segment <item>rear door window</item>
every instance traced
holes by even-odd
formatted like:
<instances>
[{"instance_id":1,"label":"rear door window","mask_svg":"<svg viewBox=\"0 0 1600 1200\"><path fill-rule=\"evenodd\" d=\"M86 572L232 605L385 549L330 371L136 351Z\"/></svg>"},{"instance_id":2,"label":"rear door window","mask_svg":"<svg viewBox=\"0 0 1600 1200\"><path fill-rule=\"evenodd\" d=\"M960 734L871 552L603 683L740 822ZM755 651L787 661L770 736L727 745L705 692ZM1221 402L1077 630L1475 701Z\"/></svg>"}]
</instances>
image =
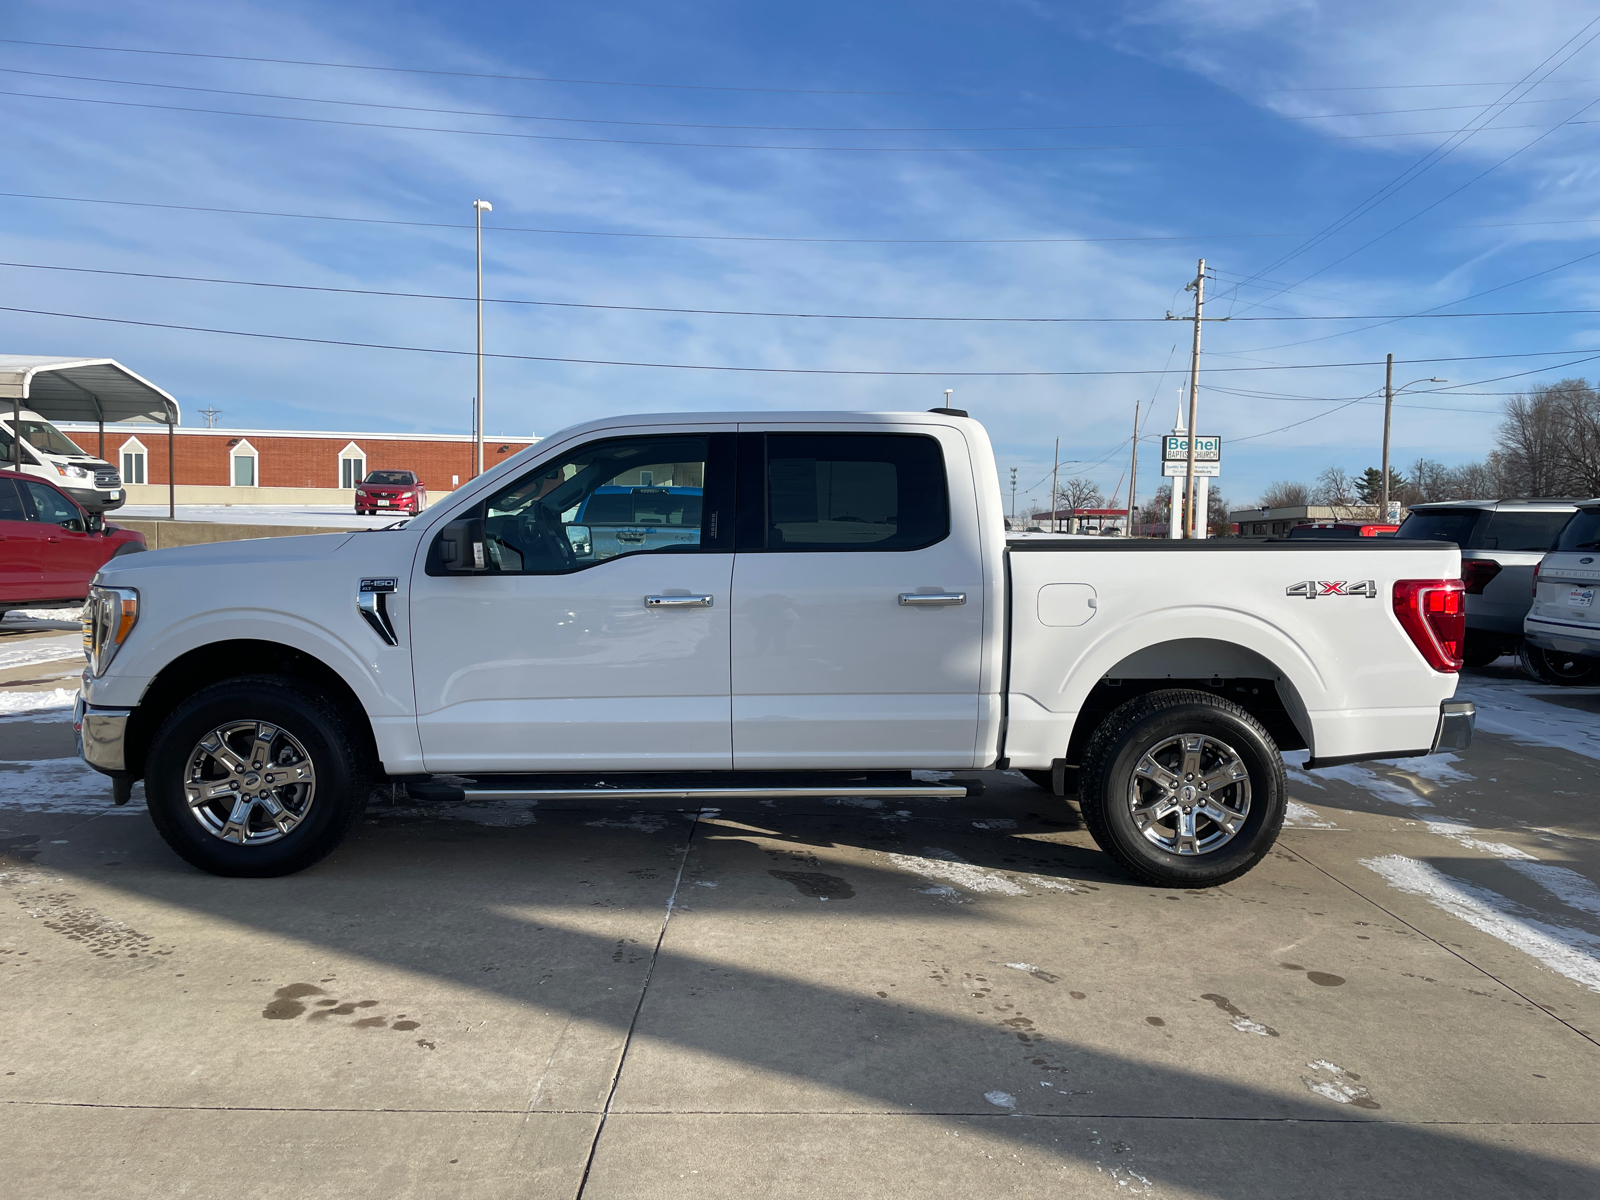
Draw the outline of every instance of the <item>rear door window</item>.
<instances>
[{"instance_id":1,"label":"rear door window","mask_svg":"<svg viewBox=\"0 0 1600 1200\"><path fill-rule=\"evenodd\" d=\"M11 479L0 479L0 521L25 521L30 519L25 511L15 482Z\"/></svg>"},{"instance_id":2,"label":"rear door window","mask_svg":"<svg viewBox=\"0 0 1600 1200\"><path fill-rule=\"evenodd\" d=\"M766 435L765 549L795 551L911 550L935 544L948 536L950 524L947 482L942 452L936 439L919 434L802 434L776 433Z\"/></svg>"},{"instance_id":3,"label":"rear door window","mask_svg":"<svg viewBox=\"0 0 1600 1200\"><path fill-rule=\"evenodd\" d=\"M1462 548L1475 548L1472 544L1473 531L1483 513L1480 509L1463 509L1459 510L1435 510L1412 512L1403 523L1395 536L1402 539L1434 540L1454 543Z\"/></svg>"},{"instance_id":4,"label":"rear door window","mask_svg":"<svg viewBox=\"0 0 1600 1200\"><path fill-rule=\"evenodd\" d=\"M1557 549L1561 551L1587 551L1600 550L1600 508L1580 510L1572 516L1560 535Z\"/></svg>"},{"instance_id":5,"label":"rear door window","mask_svg":"<svg viewBox=\"0 0 1600 1200\"><path fill-rule=\"evenodd\" d=\"M1571 512L1495 511L1490 517L1486 527L1480 534L1480 548L1494 550L1547 552L1554 547L1563 527L1571 517Z\"/></svg>"}]
</instances>

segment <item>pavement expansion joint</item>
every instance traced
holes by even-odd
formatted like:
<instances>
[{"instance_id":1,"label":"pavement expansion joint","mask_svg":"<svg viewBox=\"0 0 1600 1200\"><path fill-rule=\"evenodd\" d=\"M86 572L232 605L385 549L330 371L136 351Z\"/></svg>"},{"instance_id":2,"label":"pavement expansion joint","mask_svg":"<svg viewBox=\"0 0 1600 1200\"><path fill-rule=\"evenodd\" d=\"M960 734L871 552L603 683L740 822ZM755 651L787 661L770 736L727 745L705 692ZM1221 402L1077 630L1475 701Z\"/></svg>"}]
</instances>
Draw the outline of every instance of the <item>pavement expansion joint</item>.
<instances>
[{"instance_id":1,"label":"pavement expansion joint","mask_svg":"<svg viewBox=\"0 0 1600 1200\"><path fill-rule=\"evenodd\" d=\"M1368 896L1358 888L1335 875L1296 848L1296 854L1308 865L1336 884L1342 887L1464 964L1481 974L1591 1044L1600 1047L1600 1039L1574 1025L1569 1021L1470 958L1460 950L1438 939L1380 902Z\"/></svg>"}]
</instances>

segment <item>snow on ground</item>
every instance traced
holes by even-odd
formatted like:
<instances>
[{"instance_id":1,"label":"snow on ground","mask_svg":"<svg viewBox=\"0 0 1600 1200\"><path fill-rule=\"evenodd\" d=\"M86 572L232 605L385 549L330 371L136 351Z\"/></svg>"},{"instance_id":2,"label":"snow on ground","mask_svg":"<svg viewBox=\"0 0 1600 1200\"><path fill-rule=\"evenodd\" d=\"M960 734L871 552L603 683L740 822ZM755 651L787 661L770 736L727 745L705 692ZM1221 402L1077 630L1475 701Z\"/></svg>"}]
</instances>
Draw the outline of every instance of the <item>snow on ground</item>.
<instances>
[{"instance_id":1,"label":"snow on ground","mask_svg":"<svg viewBox=\"0 0 1600 1200\"><path fill-rule=\"evenodd\" d=\"M1476 729L1480 731L1508 736L1519 742L1568 750L1595 759L1600 759L1600 723L1595 714L1542 700L1539 695L1557 691L1551 686L1530 681L1462 676L1456 692L1456 699L1471 700L1477 707ZM1575 693L1593 695L1592 689L1571 689Z\"/></svg>"},{"instance_id":2,"label":"snow on ground","mask_svg":"<svg viewBox=\"0 0 1600 1200\"><path fill-rule=\"evenodd\" d=\"M1491 890L1447 876L1425 863L1396 854L1361 860L1363 865L1400 891L1419 896L1449 914L1531 956L1545 966L1600 994L1600 936L1568 926L1550 923Z\"/></svg>"},{"instance_id":3,"label":"snow on ground","mask_svg":"<svg viewBox=\"0 0 1600 1200\"><path fill-rule=\"evenodd\" d=\"M176 520L275 525L301 525L357 529L382 526L400 519L401 513L378 516L363 516L355 514L352 508L340 506L250 505L195 505L179 504L176 509ZM168 514L167 504L155 505L127 505L107 515L112 524L120 519L166 519Z\"/></svg>"},{"instance_id":4,"label":"snow on ground","mask_svg":"<svg viewBox=\"0 0 1600 1200\"><path fill-rule=\"evenodd\" d=\"M60 758L0 765L0 805L25 809L32 812L83 814L88 815L144 815L145 808L142 784L136 785L129 805L118 807L110 802L111 787L109 779L76 758Z\"/></svg>"},{"instance_id":5,"label":"snow on ground","mask_svg":"<svg viewBox=\"0 0 1600 1200\"><path fill-rule=\"evenodd\" d=\"M14 720L22 718L58 718L63 714L52 710L72 709L79 691L75 688L57 688L49 691L16 691L0 690L0 720Z\"/></svg>"},{"instance_id":6,"label":"snow on ground","mask_svg":"<svg viewBox=\"0 0 1600 1200\"><path fill-rule=\"evenodd\" d=\"M52 662L81 659L83 652L82 634L77 633L56 636L9 640L0 643L0 671Z\"/></svg>"}]
</instances>

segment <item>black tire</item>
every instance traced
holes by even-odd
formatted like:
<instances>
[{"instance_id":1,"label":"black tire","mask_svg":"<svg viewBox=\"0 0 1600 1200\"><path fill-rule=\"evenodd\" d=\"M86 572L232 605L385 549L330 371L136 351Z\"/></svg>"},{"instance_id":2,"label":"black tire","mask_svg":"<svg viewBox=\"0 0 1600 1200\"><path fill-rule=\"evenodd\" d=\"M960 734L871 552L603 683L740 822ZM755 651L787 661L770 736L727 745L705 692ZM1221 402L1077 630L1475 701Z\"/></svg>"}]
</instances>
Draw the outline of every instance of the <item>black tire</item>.
<instances>
[{"instance_id":1,"label":"black tire","mask_svg":"<svg viewBox=\"0 0 1600 1200\"><path fill-rule=\"evenodd\" d=\"M1594 686L1600 683L1600 659L1579 655L1546 650L1524 642L1519 657L1525 671L1540 681L1557 686Z\"/></svg>"},{"instance_id":2,"label":"black tire","mask_svg":"<svg viewBox=\"0 0 1600 1200\"><path fill-rule=\"evenodd\" d=\"M182 703L161 725L146 758L145 787L150 816L164 840L183 859L201 870L228 877L275 877L301 871L332 852L365 808L374 769L349 715L317 688L294 679L266 675L241 677L209 686ZM232 723L243 729L254 723L258 734L268 725L278 732L268 756L293 765L309 762L312 784L283 784L269 793L296 823L282 832L262 807L252 807L244 819L244 836L275 839L249 842L225 840L207 824L231 806L227 796L192 809L186 799L185 780L202 755L201 740ZM226 770L211 756L210 771ZM272 778L263 774L243 776L248 779Z\"/></svg>"},{"instance_id":3,"label":"black tire","mask_svg":"<svg viewBox=\"0 0 1600 1200\"><path fill-rule=\"evenodd\" d=\"M1497 660L1508 652L1507 647L1502 643L1489 641L1468 635L1463 659L1465 667L1482 668Z\"/></svg>"},{"instance_id":4,"label":"black tire","mask_svg":"<svg viewBox=\"0 0 1600 1200\"><path fill-rule=\"evenodd\" d=\"M1173 689L1148 693L1128 701L1106 717L1090 738L1080 773L1079 800L1083 819L1098 845L1136 879L1155 886L1192 888L1223 884L1245 874L1269 852L1280 832L1287 806L1286 774L1279 749L1264 727L1243 708L1205 692ZM1230 830L1206 817L1196 817L1196 828L1208 829L1213 840L1228 833L1211 848L1183 854L1152 841L1166 830L1155 821L1145 830L1135 817L1131 794L1135 784L1134 771L1147 752L1169 753L1163 748L1183 735L1201 735L1214 757L1218 746L1233 753L1230 761L1243 769L1247 776L1190 799L1224 798L1213 806L1219 811L1230 804L1243 808L1236 828ZM1147 775L1141 777L1140 789L1160 787ZM1235 784L1248 782L1248 807L1242 807L1246 792Z\"/></svg>"},{"instance_id":5,"label":"black tire","mask_svg":"<svg viewBox=\"0 0 1600 1200\"><path fill-rule=\"evenodd\" d=\"M114 558L125 556L133 553L144 552L147 550L147 545L139 542L125 542L116 549L111 557Z\"/></svg>"}]
</instances>

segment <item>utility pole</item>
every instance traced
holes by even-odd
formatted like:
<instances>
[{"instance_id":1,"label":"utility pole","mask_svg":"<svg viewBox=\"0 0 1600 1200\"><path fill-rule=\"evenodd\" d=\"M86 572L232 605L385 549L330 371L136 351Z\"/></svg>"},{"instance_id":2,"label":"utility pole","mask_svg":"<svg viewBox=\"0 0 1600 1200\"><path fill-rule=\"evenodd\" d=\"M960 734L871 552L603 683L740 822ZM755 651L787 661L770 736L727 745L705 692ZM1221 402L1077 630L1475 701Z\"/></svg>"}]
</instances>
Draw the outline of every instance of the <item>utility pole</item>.
<instances>
[{"instance_id":1,"label":"utility pole","mask_svg":"<svg viewBox=\"0 0 1600 1200\"><path fill-rule=\"evenodd\" d=\"M1016 523L1016 509L1015 505L1017 485L1017 468L1013 466L1010 470L1010 483L1011 497L1010 514L1012 526L1015 527Z\"/></svg>"},{"instance_id":2,"label":"utility pole","mask_svg":"<svg viewBox=\"0 0 1600 1200\"><path fill-rule=\"evenodd\" d=\"M1393 372L1393 353L1388 353L1386 361L1385 398L1381 470L1382 474L1381 495L1381 507L1377 517L1378 522L1387 522L1388 518L1390 497L1390 435L1393 394L1392 376Z\"/></svg>"},{"instance_id":3,"label":"utility pole","mask_svg":"<svg viewBox=\"0 0 1600 1200\"><path fill-rule=\"evenodd\" d=\"M1050 501L1052 526L1052 532L1059 533L1059 521L1057 515L1057 485L1059 466L1059 436L1055 440L1054 464L1052 474L1052 485Z\"/></svg>"},{"instance_id":4,"label":"utility pole","mask_svg":"<svg viewBox=\"0 0 1600 1200\"><path fill-rule=\"evenodd\" d=\"M197 410L201 416L205 418L208 429L215 428L216 418L221 415L221 411L212 407L208 407Z\"/></svg>"},{"instance_id":5,"label":"utility pole","mask_svg":"<svg viewBox=\"0 0 1600 1200\"><path fill-rule=\"evenodd\" d=\"M1139 403L1136 399L1134 418L1132 457L1129 480L1129 492L1125 536L1133 537L1133 516L1135 508L1135 497L1137 478L1137 448L1139 428Z\"/></svg>"},{"instance_id":6,"label":"utility pole","mask_svg":"<svg viewBox=\"0 0 1600 1200\"><path fill-rule=\"evenodd\" d=\"M1198 260L1197 275L1191 285L1195 293L1194 321L1189 396L1187 457L1187 473L1185 483L1185 537L1195 537L1196 517L1194 510L1196 486L1195 476L1196 462L1198 369L1201 339L1205 261L1202 257Z\"/></svg>"},{"instance_id":7,"label":"utility pole","mask_svg":"<svg viewBox=\"0 0 1600 1200\"><path fill-rule=\"evenodd\" d=\"M492 212L492 205L486 201L479 199L473 201L476 230L477 314L477 387L475 403L474 440L474 475L482 475L484 468L483 428L484 424L484 376L483 361L484 347L483 324L482 216L485 211Z\"/></svg>"}]
</instances>

